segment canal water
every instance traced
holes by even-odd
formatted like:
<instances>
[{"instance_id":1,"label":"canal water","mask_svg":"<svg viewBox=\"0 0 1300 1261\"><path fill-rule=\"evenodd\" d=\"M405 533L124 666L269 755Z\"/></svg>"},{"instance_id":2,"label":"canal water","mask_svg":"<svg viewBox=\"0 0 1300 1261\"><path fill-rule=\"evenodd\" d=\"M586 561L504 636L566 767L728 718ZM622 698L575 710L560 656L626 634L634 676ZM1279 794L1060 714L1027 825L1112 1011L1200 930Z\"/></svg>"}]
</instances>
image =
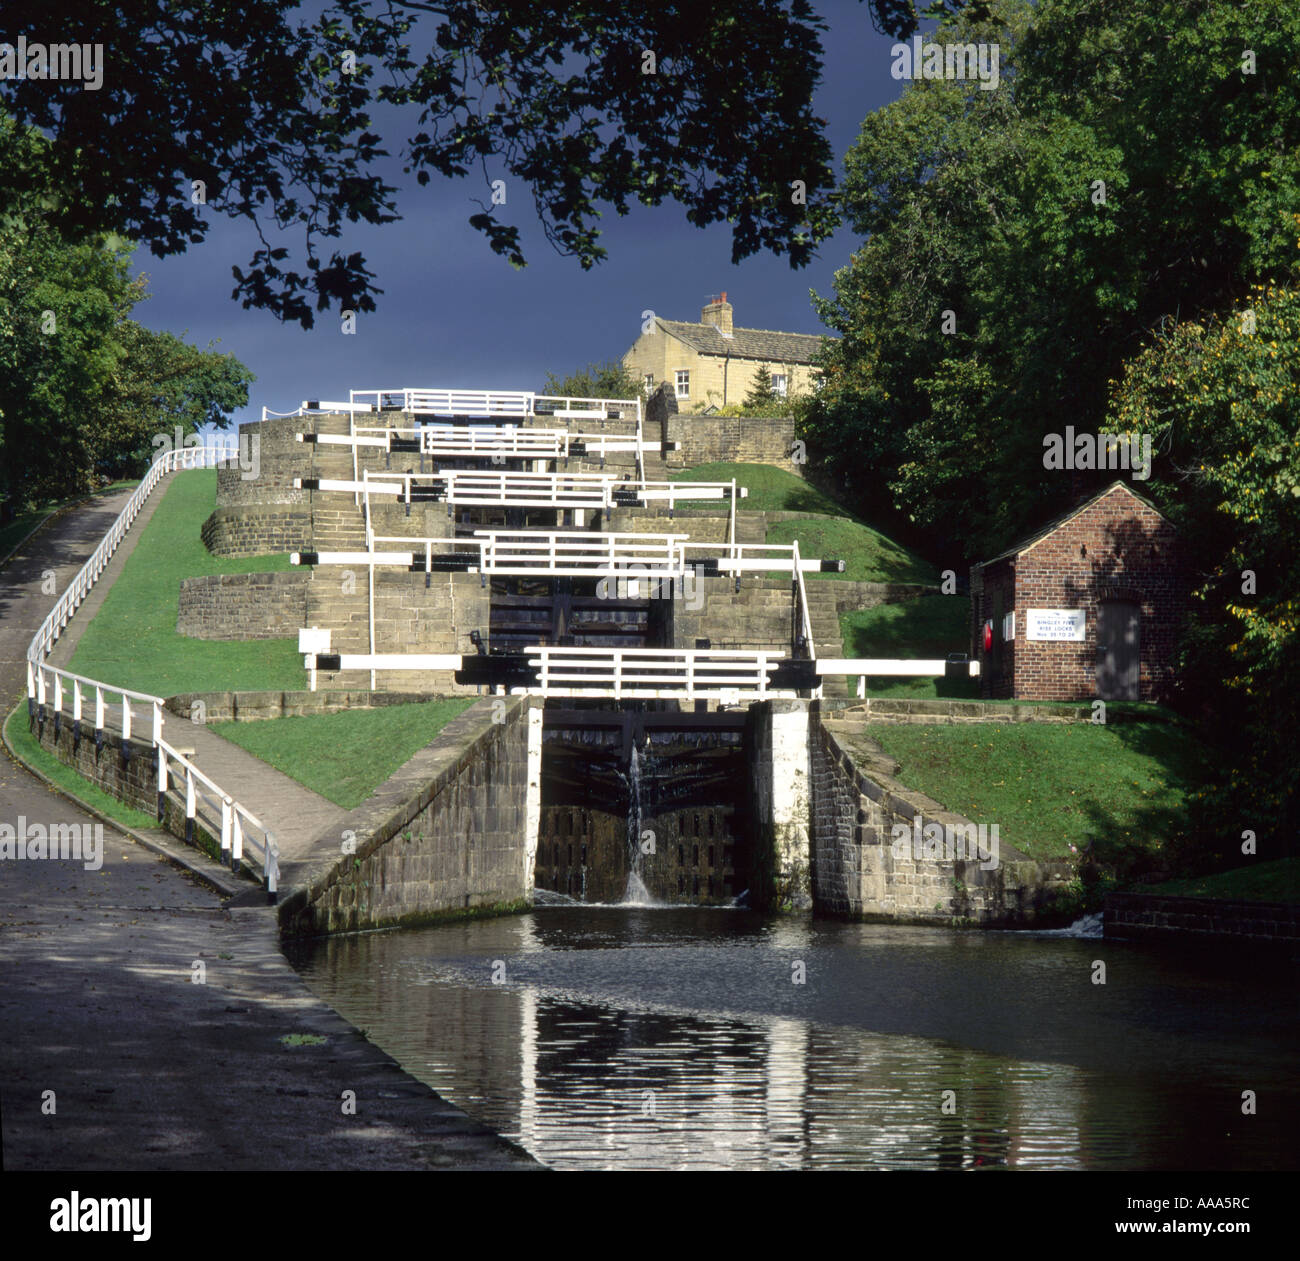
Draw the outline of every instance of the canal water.
<instances>
[{"instance_id":1,"label":"canal water","mask_svg":"<svg viewBox=\"0 0 1300 1261\"><path fill-rule=\"evenodd\" d=\"M555 1168L1156 1169L1292 1169L1300 1165L1300 1019L1294 966L1181 947L1173 950L1057 935L847 924L718 909L573 905L540 908L526 915L329 939L296 948L293 959L312 989L437 1092ZM1244 1091L1254 1091L1254 1115L1243 1114Z\"/></svg>"}]
</instances>

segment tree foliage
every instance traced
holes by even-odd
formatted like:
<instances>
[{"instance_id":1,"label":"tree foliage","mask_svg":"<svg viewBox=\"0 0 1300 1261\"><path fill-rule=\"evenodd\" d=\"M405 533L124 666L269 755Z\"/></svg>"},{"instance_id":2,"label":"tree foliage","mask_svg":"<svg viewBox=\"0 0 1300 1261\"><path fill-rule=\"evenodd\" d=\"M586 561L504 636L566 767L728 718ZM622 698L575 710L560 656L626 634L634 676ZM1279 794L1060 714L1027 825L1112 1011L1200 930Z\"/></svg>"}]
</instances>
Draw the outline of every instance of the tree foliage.
<instances>
[{"instance_id":1,"label":"tree foliage","mask_svg":"<svg viewBox=\"0 0 1300 1261\"><path fill-rule=\"evenodd\" d=\"M976 559L1059 511L1088 486L1042 468L1043 436L1069 425L1096 430L1106 414L1107 386L1161 317L1215 310L1242 296L1254 280L1283 280L1293 269L1288 216L1300 199L1300 102L1290 64L1300 39L1300 11L1263 0L1207 0L1191 8L1177 0L1135 5L1113 0L991 0L985 17L973 6L942 25L935 40L996 43L1001 51L1000 87L987 92L970 80L915 80L894 103L868 117L844 165L843 208L865 243L836 277L833 297L816 299L822 318L842 336L822 353L827 382L804 425L810 453L850 479L864 501L893 503L918 525ZM1242 50L1252 50L1254 73L1247 73Z\"/></svg>"},{"instance_id":2,"label":"tree foliage","mask_svg":"<svg viewBox=\"0 0 1300 1261\"><path fill-rule=\"evenodd\" d=\"M762 408L770 405L775 402L777 397L772 386L771 374L766 364L760 364L756 370L743 404L746 409Z\"/></svg>"},{"instance_id":3,"label":"tree foliage","mask_svg":"<svg viewBox=\"0 0 1300 1261\"><path fill-rule=\"evenodd\" d=\"M8 509L88 490L103 476L140 471L156 451L150 439L180 425L183 437L205 424L226 424L234 409L247 403L251 373L232 356L194 347L169 334L150 331L128 317L145 293L145 280L130 278L130 244L116 238L63 241L33 209L25 219L12 215L0 223L0 464Z\"/></svg>"},{"instance_id":4,"label":"tree foliage","mask_svg":"<svg viewBox=\"0 0 1300 1261\"><path fill-rule=\"evenodd\" d=\"M686 6L607 0L562 4L485 4L472 0L330 0L318 11L301 11L295 0L156 0L130 7L107 0L7 0L9 31L56 31L63 40L102 45L105 71L98 91L71 80L25 79L5 83L5 110L49 136L49 147L21 162L0 146L0 213L30 195L58 195L56 227L67 236L116 231L168 256L204 240L217 214L255 223L262 244L247 265L233 267L237 299L310 327L314 309L374 310L376 287L362 255L338 245L351 223L387 224L399 217L393 158L419 183L479 175L485 200L469 220L512 264L524 265L517 207L531 203L550 242L588 269L606 255L595 226L603 211L677 201L692 224L730 223L735 261L766 249L803 266L835 226L828 144L810 103L821 68L820 22L806 0L728 0ZM295 265L281 233L290 228L303 235L304 259ZM805 184L806 204L795 204L789 189L796 178Z\"/></svg>"},{"instance_id":5,"label":"tree foliage","mask_svg":"<svg viewBox=\"0 0 1300 1261\"><path fill-rule=\"evenodd\" d=\"M633 399L645 396L643 384L630 373L620 360L586 364L584 368L563 377L548 372L546 385L541 393L550 396L585 398Z\"/></svg>"},{"instance_id":6,"label":"tree foliage","mask_svg":"<svg viewBox=\"0 0 1300 1261\"><path fill-rule=\"evenodd\" d=\"M1277 847L1289 842L1300 822L1300 763L1286 734L1300 727L1300 450L1300 289L1259 285L1240 308L1202 321L1182 321L1161 334L1132 361L1113 393L1110 422L1113 431L1151 432L1165 472L1157 488L1195 567L1196 583L1180 671L1186 696L1214 730L1231 735L1219 780L1206 785L1199 806L1201 830L1212 839L1210 866L1238 861L1240 831L1249 827Z\"/></svg>"}]
</instances>

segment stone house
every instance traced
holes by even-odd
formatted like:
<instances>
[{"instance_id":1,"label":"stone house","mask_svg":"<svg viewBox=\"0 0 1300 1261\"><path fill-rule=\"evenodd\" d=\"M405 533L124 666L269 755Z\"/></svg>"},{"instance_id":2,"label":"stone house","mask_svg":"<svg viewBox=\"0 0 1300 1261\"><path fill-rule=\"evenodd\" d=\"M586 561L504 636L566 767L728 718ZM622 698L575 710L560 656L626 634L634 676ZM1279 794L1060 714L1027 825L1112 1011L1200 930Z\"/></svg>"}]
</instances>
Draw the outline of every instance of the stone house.
<instances>
[{"instance_id":1,"label":"stone house","mask_svg":"<svg viewBox=\"0 0 1300 1261\"><path fill-rule=\"evenodd\" d=\"M723 407L742 403L760 367L767 366L775 392L781 396L811 392L816 374L811 362L822 341L821 336L734 327L733 310L725 292L703 308L700 324L654 318L650 331L644 332L623 356L624 365L651 393L665 382L672 387L680 412L699 411L709 406Z\"/></svg>"},{"instance_id":2,"label":"stone house","mask_svg":"<svg viewBox=\"0 0 1300 1261\"><path fill-rule=\"evenodd\" d=\"M1152 504L1119 480L999 556L971 567L972 656L981 662L981 691L985 697L1045 700L1158 700L1171 682L1177 637L1191 582L1175 528Z\"/></svg>"}]
</instances>

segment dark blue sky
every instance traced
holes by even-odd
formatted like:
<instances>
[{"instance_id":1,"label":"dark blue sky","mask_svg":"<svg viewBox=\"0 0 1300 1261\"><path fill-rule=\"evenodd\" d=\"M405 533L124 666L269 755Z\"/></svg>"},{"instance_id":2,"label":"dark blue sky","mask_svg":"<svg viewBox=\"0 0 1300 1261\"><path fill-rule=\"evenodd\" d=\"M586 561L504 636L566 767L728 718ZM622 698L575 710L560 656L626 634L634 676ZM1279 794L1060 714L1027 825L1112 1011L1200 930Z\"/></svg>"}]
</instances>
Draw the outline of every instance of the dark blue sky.
<instances>
[{"instance_id":1,"label":"dark blue sky","mask_svg":"<svg viewBox=\"0 0 1300 1261\"><path fill-rule=\"evenodd\" d=\"M157 259L142 249L135 262L150 278L152 298L137 308L136 317L150 327L182 333L201 346L216 338L256 373L249 404L236 420L259 419L262 406L289 411L305 398L346 398L348 389L419 387L541 389L548 370L562 375L591 361L619 358L635 339L645 308L671 319L696 320L709 293L727 290L738 325L810 333L825 332L809 303L809 288L828 295L833 275L859 242L844 228L822 246L820 259L796 272L784 259L762 254L733 267L728 225L695 229L675 202L654 209L637 206L625 219L611 213L601 239L610 257L589 272L556 253L542 236L525 191L508 189L507 220L520 226L529 267L517 272L466 221L488 194L478 176L403 191L401 223L353 229L326 249L362 250L382 292L376 312L358 316L356 335L344 336L335 312L321 313L313 330L282 324L265 311L245 311L232 297L231 264L246 264L257 245L251 228L216 215L207 242L171 259ZM866 8L852 0L832 0L815 6L827 22L823 81L814 104L826 121L837 168L866 114L897 97L903 85L890 77L890 39L875 34ZM301 269L301 237L291 237L294 261ZM385 134L389 151L398 151L402 134Z\"/></svg>"}]
</instances>

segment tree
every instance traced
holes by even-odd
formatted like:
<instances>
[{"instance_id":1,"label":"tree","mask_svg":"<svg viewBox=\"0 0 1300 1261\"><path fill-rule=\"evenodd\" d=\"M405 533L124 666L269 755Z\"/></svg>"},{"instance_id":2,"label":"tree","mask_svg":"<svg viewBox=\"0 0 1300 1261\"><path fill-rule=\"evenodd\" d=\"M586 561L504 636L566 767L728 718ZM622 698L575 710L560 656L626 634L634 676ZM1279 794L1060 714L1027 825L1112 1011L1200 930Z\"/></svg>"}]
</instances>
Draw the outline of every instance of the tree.
<instances>
[{"instance_id":1,"label":"tree","mask_svg":"<svg viewBox=\"0 0 1300 1261\"><path fill-rule=\"evenodd\" d=\"M1007 543L1096 485L1043 469L1043 436L1066 425L1096 430L1106 415L1107 386L1162 317L1214 310L1243 295L1253 280L1280 280L1294 272L1287 218L1300 196L1300 101L1288 65L1300 35L1300 13L1270 4L1209 0L1191 9L1173 0L1138 6L1080 0L993 0L982 18L974 6L945 23L935 40L997 44L1001 51L1000 87L988 92L969 80L916 80L891 105L867 117L845 164L843 207L865 242L836 277L833 297L815 300L822 319L841 334L820 356L827 380L802 429L810 454L852 481L860 502L892 503L935 541L948 538L971 559Z\"/></svg>"},{"instance_id":2,"label":"tree","mask_svg":"<svg viewBox=\"0 0 1300 1261\"><path fill-rule=\"evenodd\" d=\"M262 244L246 267L234 266L235 298L310 328L315 307L373 311L378 290L360 252L321 253L322 242L339 242L351 223L383 224L398 219L398 188L387 180L395 145L374 129L372 110L410 129L396 156L418 184L481 173L487 201L469 220L513 265L525 265L514 209L531 201L550 243L588 269L605 256L595 225L604 207L626 215L631 199L653 207L673 199L696 227L724 221L732 226L733 261L766 249L804 266L836 225L828 143L811 104L821 67L820 22L805 0L717 0L707 5L646 5L637 0L583 0L577 4L486 5L474 0L328 0L318 16L298 16L296 0L156 0L143 11L108 0L7 0L7 30L59 32L60 39L102 49L100 84L40 77L7 80L4 107L23 128L39 128L49 142L22 155L0 144L0 215L29 194L59 195L55 227L70 238L111 230L141 242L162 257L204 240L217 214L255 223ZM304 236L304 265L298 270L276 233L293 227Z\"/></svg>"},{"instance_id":3,"label":"tree","mask_svg":"<svg viewBox=\"0 0 1300 1261\"><path fill-rule=\"evenodd\" d=\"M140 471L156 451L150 439L159 432L172 435L177 424L185 435L208 423L223 425L247 399L251 373L232 356L200 350L167 333L154 333L128 318L145 293L145 281L130 278L131 245L117 238L66 243L31 210L29 220L12 216L0 225L0 458L4 495L13 508L86 491L103 475Z\"/></svg>"},{"instance_id":4,"label":"tree","mask_svg":"<svg viewBox=\"0 0 1300 1261\"><path fill-rule=\"evenodd\" d=\"M772 387L771 377L767 364L760 364L756 370L749 390L745 397L743 405L746 410L762 408L769 406L776 401L777 397Z\"/></svg>"},{"instance_id":5,"label":"tree","mask_svg":"<svg viewBox=\"0 0 1300 1261\"><path fill-rule=\"evenodd\" d=\"M124 351L104 400L105 425L95 436L96 467L100 472L114 476L140 471L158 454L153 439L161 433L173 438L178 428L182 439L208 426L227 427L235 410L247 404L253 374L231 354L218 352L212 342L205 351L168 332L155 332L129 319L119 327L118 336Z\"/></svg>"},{"instance_id":6,"label":"tree","mask_svg":"<svg viewBox=\"0 0 1300 1261\"><path fill-rule=\"evenodd\" d=\"M588 363L585 368L561 378L552 373L547 372L547 383L542 393L548 396L583 398L634 399L644 397L643 384L630 373L620 360L595 363Z\"/></svg>"},{"instance_id":7,"label":"tree","mask_svg":"<svg viewBox=\"0 0 1300 1261\"><path fill-rule=\"evenodd\" d=\"M1196 813L1202 838L1202 860L1211 866L1240 865L1239 833L1246 827L1259 833L1260 855L1287 853L1300 821L1300 767L1289 741L1278 737L1300 726L1300 456L1300 422L1294 404L1300 393L1300 289L1260 285L1238 309L1208 318L1179 322L1157 336L1131 363L1113 392L1108 431L1151 433L1163 473L1153 486L1195 566L1195 587L1181 653L1182 700L1205 719L1224 749L1214 773L1199 795Z\"/></svg>"}]
</instances>

